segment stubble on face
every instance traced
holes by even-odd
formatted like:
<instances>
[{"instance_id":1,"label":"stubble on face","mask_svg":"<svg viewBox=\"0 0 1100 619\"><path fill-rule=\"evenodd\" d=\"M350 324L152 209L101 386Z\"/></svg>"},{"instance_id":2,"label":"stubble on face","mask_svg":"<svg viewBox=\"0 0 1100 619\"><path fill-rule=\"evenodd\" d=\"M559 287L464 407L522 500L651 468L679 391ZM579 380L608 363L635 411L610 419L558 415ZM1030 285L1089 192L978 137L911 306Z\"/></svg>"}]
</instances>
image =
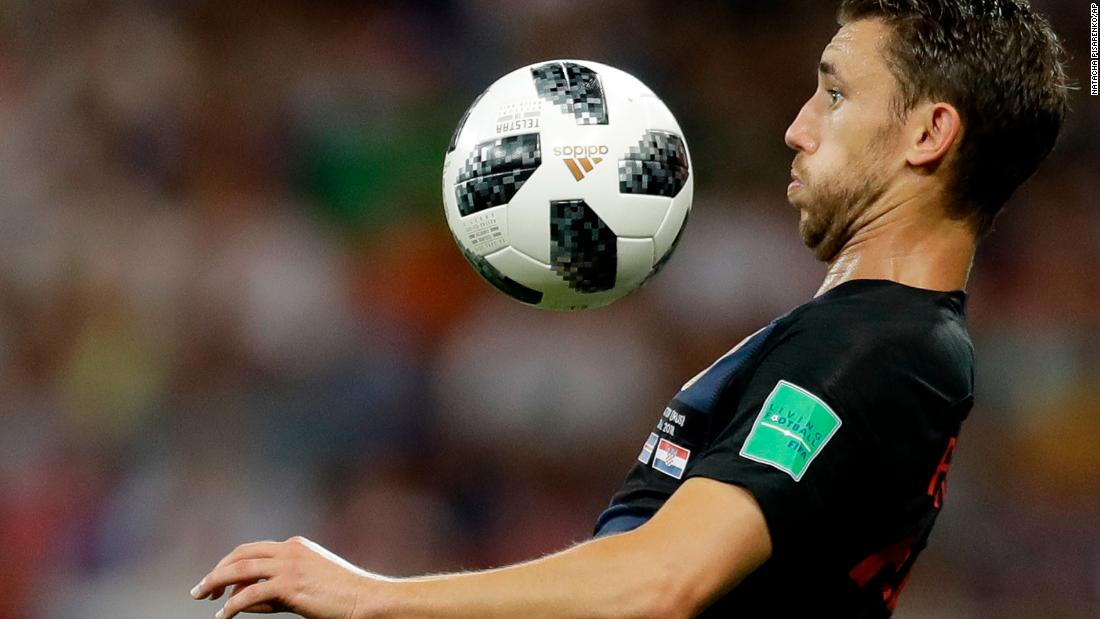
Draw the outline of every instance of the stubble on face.
<instances>
[{"instance_id":1,"label":"stubble on face","mask_svg":"<svg viewBox=\"0 0 1100 619\"><path fill-rule=\"evenodd\" d=\"M793 166L800 176L803 187L810 196L800 207L802 211L799 227L801 239L819 261L829 263L836 257L857 231L857 222L885 192L888 184L883 167L890 139L898 127L888 124L877 131L874 138L860 157L828 175L813 173L799 167L800 159L796 157Z\"/></svg>"}]
</instances>

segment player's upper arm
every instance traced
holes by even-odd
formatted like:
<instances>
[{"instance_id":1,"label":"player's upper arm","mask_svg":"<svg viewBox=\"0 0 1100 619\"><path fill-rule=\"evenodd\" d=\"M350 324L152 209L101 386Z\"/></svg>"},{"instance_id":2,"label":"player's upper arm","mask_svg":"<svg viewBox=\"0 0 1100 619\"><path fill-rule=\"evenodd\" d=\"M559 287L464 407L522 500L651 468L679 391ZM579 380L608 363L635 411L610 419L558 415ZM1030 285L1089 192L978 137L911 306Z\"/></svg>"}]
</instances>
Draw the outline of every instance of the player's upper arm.
<instances>
[{"instance_id":1,"label":"player's upper arm","mask_svg":"<svg viewBox=\"0 0 1100 619\"><path fill-rule=\"evenodd\" d=\"M678 603L694 609L693 616L764 563L771 556L771 541L764 516L752 495L742 487L704 478L693 478L686 481L670 498L653 518L635 532L640 541L653 548L653 560L659 562L661 570L673 580L665 585Z\"/></svg>"}]
</instances>

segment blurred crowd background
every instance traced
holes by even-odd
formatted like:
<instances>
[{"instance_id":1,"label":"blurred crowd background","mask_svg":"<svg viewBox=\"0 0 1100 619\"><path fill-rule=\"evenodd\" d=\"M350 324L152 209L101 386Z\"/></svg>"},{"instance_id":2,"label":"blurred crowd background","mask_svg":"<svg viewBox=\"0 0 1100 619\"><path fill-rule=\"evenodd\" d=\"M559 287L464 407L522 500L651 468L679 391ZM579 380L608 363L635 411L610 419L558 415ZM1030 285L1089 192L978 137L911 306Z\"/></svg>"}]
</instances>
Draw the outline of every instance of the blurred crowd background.
<instances>
[{"instance_id":1,"label":"blurred crowd background","mask_svg":"<svg viewBox=\"0 0 1100 619\"><path fill-rule=\"evenodd\" d=\"M484 567L530 558L585 538L668 400L682 383L762 324L812 296L824 272L797 240L797 213L784 200L790 159L782 134L814 87L816 59L835 29L833 3L811 0L716 2L439 0L412 3L14 0L0 4L0 618L208 618L217 606L189 601L187 590L236 543L304 534L368 569L394 575ZM961 435L944 513L896 613L900 619L1100 617L1100 139L1100 100L1088 96L1088 4L1080 0L1034 0L1051 18L1073 58L1073 112L1055 154L1015 198L977 257L969 290L971 327L978 354L977 404ZM524 64L558 57L588 58L624 68L651 86L679 118L692 148L697 197L689 226L668 268L645 289L603 310L560 315L522 307L477 278L448 235L439 194L443 150L466 106L495 78Z\"/></svg>"}]
</instances>

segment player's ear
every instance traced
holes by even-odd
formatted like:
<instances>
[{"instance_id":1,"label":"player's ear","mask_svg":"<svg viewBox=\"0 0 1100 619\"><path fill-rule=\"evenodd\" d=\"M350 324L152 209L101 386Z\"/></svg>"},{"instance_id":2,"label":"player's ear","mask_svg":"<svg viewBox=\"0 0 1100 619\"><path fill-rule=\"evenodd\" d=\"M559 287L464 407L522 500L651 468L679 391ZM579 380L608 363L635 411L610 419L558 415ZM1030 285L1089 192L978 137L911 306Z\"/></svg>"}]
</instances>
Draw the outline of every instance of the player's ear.
<instances>
[{"instance_id":1,"label":"player's ear","mask_svg":"<svg viewBox=\"0 0 1100 619\"><path fill-rule=\"evenodd\" d=\"M912 141L909 146L907 160L911 166L934 166L946 159L947 154L961 135L962 130L960 117L954 106L944 102L919 104L909 115Z\"/></svg>"}]
</instances>

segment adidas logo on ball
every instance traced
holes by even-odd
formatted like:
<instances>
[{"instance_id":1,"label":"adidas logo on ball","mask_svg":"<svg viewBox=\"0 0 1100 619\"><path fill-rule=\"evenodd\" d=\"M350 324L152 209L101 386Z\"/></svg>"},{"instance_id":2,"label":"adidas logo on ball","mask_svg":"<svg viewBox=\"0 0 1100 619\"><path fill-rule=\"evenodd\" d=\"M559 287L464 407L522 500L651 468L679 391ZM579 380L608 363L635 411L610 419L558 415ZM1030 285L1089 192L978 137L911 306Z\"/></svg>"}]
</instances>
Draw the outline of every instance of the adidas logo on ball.
<instances>
[{"instance_id":1,"label":"adidas logo on ball","mask_svg":"<svg viewBox=\"0 0 1100 619\"><path fill-rule=\"evenodd\" d=\"M590 145L588 146L576 146L554 147L553 154L558 157L562 157L565 164L576 180L580 181L585 178L585 174L592 171L595 165L603 161L602 155L606 155L610 152L607 145Z\"/></svg>"}]
</instances>

